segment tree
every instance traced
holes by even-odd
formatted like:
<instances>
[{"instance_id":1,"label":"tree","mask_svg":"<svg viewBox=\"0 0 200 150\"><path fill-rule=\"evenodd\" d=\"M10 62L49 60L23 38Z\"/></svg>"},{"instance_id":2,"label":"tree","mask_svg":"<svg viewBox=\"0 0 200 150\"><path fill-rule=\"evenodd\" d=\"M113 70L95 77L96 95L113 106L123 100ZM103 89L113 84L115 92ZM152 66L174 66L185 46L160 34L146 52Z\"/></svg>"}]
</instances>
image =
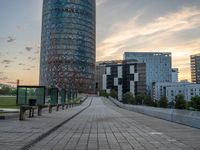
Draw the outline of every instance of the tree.
<instances>
[{"instance_id":1,"label":"tree","mask_svg":"<svg viewBox=\"0 0 200 150\"><path fill-rule=\"evenodd\" d=\"M199 111L200 111L200 96L196 96L191 98L190 106Z\"/></svg>"},{"instance_id":2,"label":"tree","mask_svg":"<svg viewBox=\"0 0 200 150\"><path fill-rule=\"evenodd\" d=\"M107 99L109 95L105 90L101 90L100 92L100 96L107 97Z\"/></svg>"},{"instance_id":3,"label":"tree","mask_svg":"<svg viewBox=\"0 0 200 150\"><path fill-rule=\"evenodd\" d=\"M5 95L6 95L10 94L10 90L12 90L7 86L3 85L1 89L0 90L0 94Z\"/></svg>"},{"instance_id":4,"label":"tree","mask_svg":"<svg viewBox=\"0 0 200 150\"><path fill-rule=\"evenodd\" d=\"M163 96L160 98L159 105L161 108L167 108L168 106L168 101L166 96Z\"/></svg>"},{"instance_id":5,"label":"tree","mask_svg":"<svg viewBox=\"0 0 200 150\"><path fill-rule=\"evenodd\" d=\"M17 91L16 87L15 89L11 89L10 94L12 95L16 95Z\"/></svg>"},{"instance_id":6,"label":"tree","mask_svg":"<svg viewBox=\"0 0 200 150\"><path fill-rule=\"evenodd\" d=\"M131 104L135 104L135 99L132 93L130 92L128 92L124 94L123 95L122 99L123 103Z\"/></svg>"},{"instance_id":7,"label":"tree","mask_svg":"<svg viewBox=\"0 0 200 150\"><path fill-rule=\"evenodd\" d=\"M186 101L184 99L184 95L180 94L178 95L176 95L175 100L176 104L175 102L175 108L178 109L186 109Z\"/></svg>"},{"instance_id":8,"label":"tree","mask_svg":"<svg viewBox=\"0 0 200 150\"><path fill-rule=\"evenodd\" d=\"M175 103L175 101L173 100L168 103L169 108L170 108L174 109Z\"/></svg>"},{"instance_id":9,"label":"tree","mask_svg":"<svg viewBox=\"0 0 200 150\"><path fill-rule=\"evenodd\" d=\"M154 102L155 103L152 99L150 95L146 95L146 98L144 98L144 104L148 106L154 106Z\"/></svg>"},{"instance_id":10,"label":"tree","mask_svg":"<svg viewBox=\"0 0 200 150\"><path fill-rule=\"evenodd\" d=\"M145 93L140 93L136 95L135 100L136 98L136 103L141 105L147 102L147 97Z\"/></svg>"},{"instance_id":11,"label":"tree","mask_svg":"<svg viewBox=\"0 0 200 150\"><path fill-rule=\"evenodd\" d=\"M118 99L117 93L113 88L110 93L110 96L116 99Z\"/></svg>"}]
</instances>

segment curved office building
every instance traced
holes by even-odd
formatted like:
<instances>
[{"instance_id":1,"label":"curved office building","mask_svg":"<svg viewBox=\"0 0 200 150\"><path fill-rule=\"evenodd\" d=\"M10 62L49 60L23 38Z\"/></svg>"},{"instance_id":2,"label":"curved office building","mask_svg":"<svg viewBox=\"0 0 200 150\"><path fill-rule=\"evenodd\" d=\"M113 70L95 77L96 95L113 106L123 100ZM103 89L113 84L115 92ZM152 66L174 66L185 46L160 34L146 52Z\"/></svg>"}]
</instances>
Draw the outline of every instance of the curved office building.
<instances>
[{"instance_id":1,"label":"curved office building","mask_svg":"<svg viewBox=\"0 0 200 150\"><path fill-rule=\"evenodd\" d=\"M77 90L80 92L94 92L94 74L95 70L96 40L96 0L43 0L43 9L42 32L41 44L40 77L40 85L51 87L51 86L60 88L64 88L68 90Z\"/></svg>"}]
</instances>

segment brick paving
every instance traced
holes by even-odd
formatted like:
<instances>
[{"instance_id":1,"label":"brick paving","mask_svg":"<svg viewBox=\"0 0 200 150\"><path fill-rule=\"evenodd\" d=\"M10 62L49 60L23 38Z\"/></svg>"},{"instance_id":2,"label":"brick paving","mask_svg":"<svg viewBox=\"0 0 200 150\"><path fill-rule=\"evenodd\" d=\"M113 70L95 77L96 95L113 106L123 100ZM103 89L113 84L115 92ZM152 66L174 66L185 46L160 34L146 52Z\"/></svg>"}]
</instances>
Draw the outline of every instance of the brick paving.
<instances>
[{"instance_id":1,"label":"brick paving","mask_svg":"<svg viewBox=\"0 0 200 150\"><path fill-rule=\"evenodd\" d=\"M30 143L34 140L48 132L54 128L79 112L88 106L92 98L88 98L81 106L74 107L66 110L61 110L57 112L55 111L55 107L51 114L48 113L47 109L43 111L43 115L39 117L40 116L36 116L33 118L28 118L27 117L25 121L19 121L18 118L7 119L5 120L0 120L0 150L11 150L20 149Z\"/></svg>"},{"instance_id":2,"label":"brick paving","mask_svg":"<svg viewBox=\"0 0 200 150\"><path fill-rule=\"evenodd\" d=\"M31 149L34 150L74 150L72 149L81 150L96 150L94 149L103 150L111 150L109 149L118 150L130 150L134 149L139 150L157 150L155 149L164 150L191 150L195 148L188 144L165 133L164 130L156 130L153 125L158 126L156 122L152 122L152 125L147 125L143 124L140 120L145 119L149 122L151 122L151 117L149 117L128 111L122 110L111 104L107 100L103 100L98 97L94 97L92 101L91 106L85 110L77 116L68 122L39 142L34 145ZM135 120L134 116L138 117L136 116L139 115L140 119ZM194 140L198 140L198 137L190 137ZM161 126L162 125L162 120L158 119ZM178 126L182 129L182 125L176 124ZM198 129L195 130L199 131Z\"/></svg>"}]
</instances>

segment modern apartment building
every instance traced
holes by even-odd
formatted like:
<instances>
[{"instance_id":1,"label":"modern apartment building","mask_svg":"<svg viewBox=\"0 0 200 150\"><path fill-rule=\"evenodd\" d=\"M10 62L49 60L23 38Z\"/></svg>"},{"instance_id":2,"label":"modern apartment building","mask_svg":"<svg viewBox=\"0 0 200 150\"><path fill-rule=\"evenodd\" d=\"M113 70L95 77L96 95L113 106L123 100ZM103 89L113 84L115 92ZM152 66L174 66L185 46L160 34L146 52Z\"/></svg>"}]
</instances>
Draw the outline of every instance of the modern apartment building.
<instances>
[{"instance_id":1,"label":"modern apartment building","mask_svg":"<svg viewBox=\"0 0 200 150\"><path fill-rule=\"evenodd\" d=\"M178 82L179 80L179 75L178 77L179 72L178 68L172 68L172 82Z\"/></svg>"},{"instance_id":2,"label":"modern apartment building","mask_svg":"<svg viewBox=\"0 0 200 150\"><path fill-rule=\"evenodd\" d=\"M94 76L95 70L96 46L96 0L43 0L43 7L42 30L41 44L40 67L40 85L46 86L50 87L50 86L67 89L68 90L75 90L81 92L93 92L95 88Z\"/></svg>"},{"instance_id":3,"label":"modern apartment building","mask_svg":"<svg viewBox=\"0 0 200 150\"><path fill-rule=\"evenodd\" d=\"M114 65L118 64L122 64L124 62L121 60L111 60L109 61L102 61L96 62L95 76L96 90L99 91L103 90L103 74L105 74L106 70L106 66L108 65L112 65L110 64Z\"/></svg>"},{"instance_id":4,"label":"modern apartment building","mask_svg":"<svg viewBox=\"0 0 200 150\"><path fill-rule=\"evenodd\" d=\"M118 99L120 100L122 99L122 95L127 92L131 92L134 96L140 93L146 93L146 67L145 63L138 63L138 62L134 60L135 61L123 61L123 63L119 64L112 64L106 65L106 71L104 75L103 76L103 90L106 90L109 94L111 90L115 90L118 94Z\"/></svg>"},{"instance_id":5,"label":"modern apartment building","mask_svg":"<svg viewBox=\"0 0 200 150\"><path fill-rule=\"evenodd\" d=\"M163 83L154 83L153 88L153 99L159 101L162 96L166 96L169 102L175 100L176 95L180 94L184 95L185 100L190 101L192 97L196 96L200 96L200 84L195 84L187 82L167 82Z\"/></svg>"},{"instance_id":6,"label":"modern apartment building","mask_svg":"<svg viewBox=\"0 0 200 150\"><path fill-rule=\"evenodd\" d=\"M139 61L140 62L146 63L146 79L147 91L152 94L152 84L155 82L172 82L172 76L171 53L167 53L151 52L125 52L124 55L124 60L130 60L134 59Z\"/></svg>"},{"instance_id":7,"label":"modern apartment building","mask_svg":"<svg viewBox=\"0 0 200 150\"><path fill-rule=\"evenodd\" d=\"M193 83L195 83L199 84L200 82L200 54L195 54L197 55L191 55L191 59L190 57L191 61L191 79Z\"/></svg>"}]
</instances>

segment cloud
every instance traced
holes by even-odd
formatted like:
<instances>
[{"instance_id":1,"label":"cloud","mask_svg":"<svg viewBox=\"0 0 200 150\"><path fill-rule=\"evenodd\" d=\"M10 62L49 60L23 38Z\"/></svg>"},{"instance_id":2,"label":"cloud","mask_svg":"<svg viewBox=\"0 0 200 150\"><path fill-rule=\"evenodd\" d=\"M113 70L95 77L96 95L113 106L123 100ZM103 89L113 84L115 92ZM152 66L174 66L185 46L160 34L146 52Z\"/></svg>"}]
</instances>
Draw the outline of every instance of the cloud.
<instances>
[{"instance_id":1,"label":"cloud","mask_svg":"<svg viewBox=\"0 0 200 150\"><path fill-rule=\"evenodd\" d=\"M12 42L16 40L14 37L9 36L7 40L8 43Z\"/></svg>"},{"instance_id":2,"label":"cloud","mask_svg":"<svg viewBox=\"0 0 200 150\"><path fill-rule=\"evenodd\" d=\"M23 70L28 71L32 70L29 68L24 68Z\"/></svg>"},{"instance_id":3,"label":"cloud","mask_svg":"<svg viewBox=\"0 0 200 150\"><path fill-rule=\"evenodd\" d=\"M6 65L5 64L4 68L8 68L10 66Z\"/></svg>"},{"instance_id":4,"label":"cloud","mask_svg":"<svg viewBox=\"0 0 200 150\"><path fill-rule=\"evenodd\" d=\"M5 64L9 64L14 61L11 60L4 60L0 63Z\"/></svg>"},{"instance_id":5,"label":"cloud","mask_svg":"<svg viewBox=\"0 0 200 150\"><path fill-rule=\"evenodd\" d=\"M25 48L28 52L32 50L34 48L30 47L25 47Z\"/></svg>"},{"instance_id":6,"label":"cloud","mask_svg":"<svg viewBox=\"0 0 200 150\"><path fill-rule=\"evenodd\" d=\"M96 3L97 6L99 6L105 3L107 0L97 0Z\"/></svg>"},{"instance_id":7,"label":"cloud","mask_svg":"<svg viewBox=\"0 0 200 150\"><path fill-rule=\"evenodd\" d=\"M0 75L4 74L2 73L4 72L0 72Z\"/></svg>"},{"instance_id":8,"label":"cloud","mask_svg":"<svg viewBox=\"0 0 200 150\"><path fill-rule=\"evenodd\" d=\"M0 80L3 81L7 80L9 78L5 77L0 77Z\"/></svg>"},{"instance_id":9,"label":"cloud","mask_svg":"<svg viewBox=\"0 0 200 150\"><path fill-rule=\"evenodd\" d=\"M27 64L20 63L17 65L21 66L25 66Z\"/></svg>"},{"instance_id":10,"label":"cloud","mask_svg":"<svg viewBox=\"0 0 200 150\"><path fill-rule=\"evenodd\" d=\"M31 68L36 68L36 66L31 66Z\"/></svg>"},{"instance_id":11,"label":"cloud","mask_svg":"<svg viewBox=\"0 0 200 150\"><path fill-rule=\"evenodd\" d=\"M140 12L128 22L124 23L120 23L113 25L113 29L118 29L116 30L115 30L100 43L98 44L97 51L98 55L97 58L98 60L105 59L119 52L122 48L126 48L132 46L132 49L136 47L143 47L147 48L146 45L148 45L150 50L155 45L157 45L162 42L164 46L169 43L164 44L165 42L166 36L168 37L172 35L173 35L173 38L176 38L176 33L200 27L200 10L194 7L190 7L192 8L183 8L180 10L174 13L170 13L165 16L157 18L149 23L142 25L138 23L138 18L142 17L142 13Z\"/></svg>"},{"instance_id":12,"label":"cloud","mask_svg":"<svg viewBox=\"0 0 200 150\"><path fill-rule=\"evenodd\" d=\"M9 81L5 83L9 84L16 84L18 82L12 81Z\"/></svg>"},{"instance_id":13,"label":"cloud","mask_svg":"<svg viewBox=\"0 0 200 150\"><path fill-rule=\"evenodd\" d=\"M36 57L28 57L28 60L32 60L32 61L36 60Z\"/></svg>"},{"instance_id":14,"label":"cloud","mask_svg":"<svg viewBox=\"0 0 200 150\"><path fill-rule=\"evenodd\" d=\"M40 51L38 50L33 53L38 54L39 54Z\"/></svg>"}]
</instances>

